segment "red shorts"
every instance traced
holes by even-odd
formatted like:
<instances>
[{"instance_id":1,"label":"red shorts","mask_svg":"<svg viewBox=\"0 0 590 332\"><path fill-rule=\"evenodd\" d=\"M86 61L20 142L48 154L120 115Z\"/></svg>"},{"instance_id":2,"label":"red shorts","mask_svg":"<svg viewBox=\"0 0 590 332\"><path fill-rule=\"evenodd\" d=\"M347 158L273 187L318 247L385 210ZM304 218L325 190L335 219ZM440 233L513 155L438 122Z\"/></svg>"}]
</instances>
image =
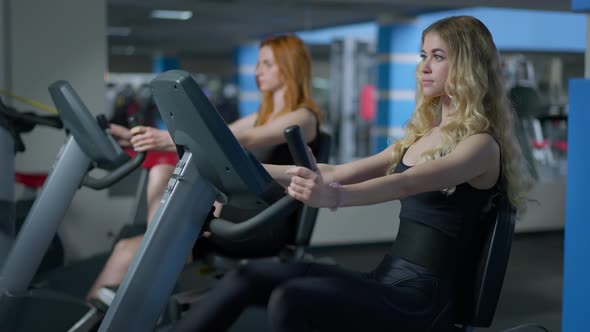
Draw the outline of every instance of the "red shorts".
<instances>
[{"instance_id":1,"label":"red shorts","mask_svg":"<svg viewBox=\"0 0 590 332\"><path fill-rule=\"evenodd\" d=\"M15 181L27 187L32 188L41 188L48 175L47 173L27 173L15 172Z\"/></svg>"},{"instance_id":2,"label":"red shorts","mask_svg":"<svg viewBox=\"0 0 590 332\"><path fill-rule=\"evenodd\" d=\"M173 166L175 166L179 159L177 154L178 153L174 152L149 151L148 151L145 159L143 163L142 162L142 167L146 169L151 169L154 165L167 164ZM127 154L133 158L137 153L132 149L128 148L124 150Z\"/></svg>"}]
</instances>

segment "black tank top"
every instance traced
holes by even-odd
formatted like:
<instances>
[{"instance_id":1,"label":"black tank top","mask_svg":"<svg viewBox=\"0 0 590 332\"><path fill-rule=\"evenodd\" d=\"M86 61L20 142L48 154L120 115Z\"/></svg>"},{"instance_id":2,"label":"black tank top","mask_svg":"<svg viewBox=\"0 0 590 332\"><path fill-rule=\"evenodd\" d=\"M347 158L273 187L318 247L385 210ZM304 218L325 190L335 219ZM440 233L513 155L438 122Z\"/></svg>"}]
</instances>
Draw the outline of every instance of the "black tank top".
<instances>
[{"instance_id":1,"label":"black tank top","mask_svg":"<svg viewBox=\"0 0 590 332\"><path fill-rule=\"evenodd\" d=\"M497 192L497 184L493 187L489 189L478 189L473 187L467 183L463 183L456 186L455 191L451 194L447 194L441 191L434 191L417 194L400 200L401 203L400 220L406 220L421 223L440 231L453 238L458 238L465 223L470 223L477 222L480 218L485 208L490 201L494 193ZM403 155L399 162L394 169L394 173L401 173L412 167L403 164Z\"/></svg>"},{"instance_id":2,"label":"black tank top","mask_svg":"<svg viewBox=\"0 0 590 332\"><path fill-rule=\"evenodd\" d=\"M288 147L287 143L283 143L273 148L270 152L267 158L261 160L262 163L278 165L290 165L294 164L293 159ZM319 148L319 124L316 130L316 135L313 141L308 144L312 151L314 156L318 156Z\"/></svg>"},{"instance_id":3,"label":"black tank top","mask_svg":"<svg viewBox=\"0 0 590 332\"><path fill-rule=\"evenodd\" d=\"M260 160L261 163L279 165L293 165L294 163L293 159L289 150L287 143L283 143L275 147L268 153L267 157ZM307 144L311 149L314 156L318 156L320 145L319 139L320 133L320 120L314 112L317 121L316 128L316 135L313 141Z\"/></svg>"}]
</instances>

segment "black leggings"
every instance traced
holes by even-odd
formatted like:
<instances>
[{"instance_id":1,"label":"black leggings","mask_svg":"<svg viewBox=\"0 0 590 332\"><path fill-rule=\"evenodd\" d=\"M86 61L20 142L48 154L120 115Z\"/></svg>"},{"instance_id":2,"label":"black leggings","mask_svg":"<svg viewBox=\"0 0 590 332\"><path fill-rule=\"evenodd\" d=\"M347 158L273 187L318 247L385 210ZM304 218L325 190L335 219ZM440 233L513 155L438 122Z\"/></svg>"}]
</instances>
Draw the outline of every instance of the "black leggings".
<instances>
[{"instance_id":1,"label":"black leggings","mask_svg":"<svg viewBox=\"0 0 590 332\"><path fill-rule=\"evenodd\" d=\"M254 262L243 266L227 274L216 287L190 309L183 319L174 326L173 331L192 332L201 331L206 332L226 331L248 305L267 306L269 321L272 331L279 332L298 331L425 331L430 330L431 323L448 300L448 288L441 279L421 267L401 259L386 255L380 265L372 273L364 274L345 270L336 266L312 263L298 263L286 264L263 262Z\"/></svg>"}]
</instances>

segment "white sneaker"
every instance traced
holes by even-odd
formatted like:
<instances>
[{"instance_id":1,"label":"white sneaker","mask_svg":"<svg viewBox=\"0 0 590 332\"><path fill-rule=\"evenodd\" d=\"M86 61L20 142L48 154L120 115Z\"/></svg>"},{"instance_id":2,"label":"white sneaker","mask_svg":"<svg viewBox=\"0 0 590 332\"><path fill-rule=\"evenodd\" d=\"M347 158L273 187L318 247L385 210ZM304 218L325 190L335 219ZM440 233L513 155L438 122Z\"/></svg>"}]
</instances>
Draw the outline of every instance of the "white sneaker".
<instances>
[{"instance_id":1,"label":"white sneaker","mask_svg":"<svg viewBox=\"0 0 590 332\"><path fill-rule=\"evenodd\" d=\"M118 287L114 286L106 286L101 288L97 291L96 298L97 299L108 308L112 303L113 301Z\"/></svg>"}]
</instances>

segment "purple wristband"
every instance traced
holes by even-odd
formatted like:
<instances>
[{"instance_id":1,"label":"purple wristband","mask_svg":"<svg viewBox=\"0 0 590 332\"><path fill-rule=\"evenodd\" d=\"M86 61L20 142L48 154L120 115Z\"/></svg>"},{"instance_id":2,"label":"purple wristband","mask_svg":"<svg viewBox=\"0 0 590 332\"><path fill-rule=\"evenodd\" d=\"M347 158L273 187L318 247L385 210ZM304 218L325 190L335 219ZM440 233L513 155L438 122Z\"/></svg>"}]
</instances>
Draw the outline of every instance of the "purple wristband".
<instances>
[{"instance_id":1,"label":"purple wristband","mask_svg":"<svg viewBox=\"0 0 590 332\"><path fill-rule=\"evenodd\" d=\"M332 207L328 209L332 212L333 212L337 210L341 205L342 201L342 195L341 190L342 186L341 183L334 181L335 182L331 182L329 185L330 188L334 188L337 192L337 199L336 204Z\"/></svg>"}]
</instances>

